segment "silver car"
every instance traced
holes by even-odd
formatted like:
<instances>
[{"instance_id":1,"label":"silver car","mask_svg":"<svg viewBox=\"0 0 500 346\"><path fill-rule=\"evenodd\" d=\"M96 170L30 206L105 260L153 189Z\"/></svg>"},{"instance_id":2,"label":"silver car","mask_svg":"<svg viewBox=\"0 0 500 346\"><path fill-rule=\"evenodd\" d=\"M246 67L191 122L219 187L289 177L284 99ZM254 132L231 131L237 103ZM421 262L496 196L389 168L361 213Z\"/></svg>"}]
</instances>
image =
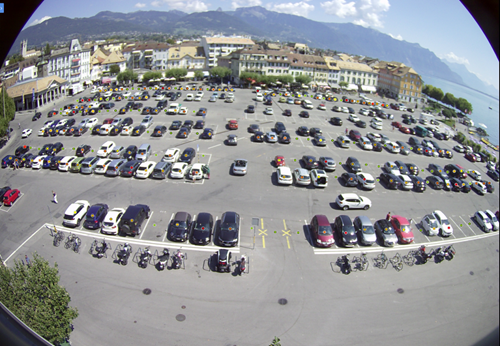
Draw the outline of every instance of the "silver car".
<instances>
[{"instance_id":1,"label":"silver car","mask_svg":"<svg viewBox=\"0 0 500 346\"><path fill-rule=\"evenodd\" d=\"M123 159L116 159L112 161L111 161L107 167L107 169L105 173L106 176L119 176L120 172L120 168L123 164L127 162L127 160Z\"/></svg>"},{"instance_id":2,"label":"silver car","mask_svg":"<svg viewBox=\"0 0 500 346\"><path fill-rule=\"evenodd\" d=\"M338 137L336 141L337 141L338 145L342 148L349 148L351 141L347 136L342 135Z\"/></svg>"},{"instance_id":3,"label":"silver car","mask_svg":"<svg viewBox=\"0 0 500 346\"><path fill-rule=\"evenodd\" d=\"M311 181L310 175L308 170L303 168L297 168L293 171L293 175L295 180L296 185L301 185L306 186L310 185Z\"/></svg>"},{"instance_id":4,"label":"silver car","mask_svg":"<svg viewBox=\"0 0 500 346\"><path fill-rule=\"evenodd\" d=\"M245 175L247 172L248 161L244 159L238 159L234 161L232 169L232 173L236 175Z\"/></svg>"},{"instance_id":5,"label":"silver car","mask_svg":"<svg viewBox=\"0 0 500 346\"><path fill-rule=\"evenodd\" d=\"M421 221L421 225L425 232L428 236L437 236L439 233L439 225L437 220L433 214L428 214L423 217Z\"/></svg>"},{"instance_id":6,"label":"silver car","mask_svg":"<svg viewBox=\"0 0 500 346\"><path fill-rule=\"evenodd\" d=\"M382 219L375 222L375 230L377 235L383 244L385 246L389 246L391 247L397 244L398 240L396 233L390 222L384 219Z\"/></svg>"},{"instance_id":7,"label":"silver car","mask_svg":"<svg viewBox=\"0 0 500 346\"><path fill-rule=\"evenodd\" d=\"M98 157L86 157L81 163L80 173L85 174L92 174L94 171L100 158Z\"/></svg>"},{"instance_id":8,"label":"silver car","mask_svg":"<svg viewBox=\"0 0 500 346\"><path fill-rule=\"evenodd\" d=\"M121 146L115 146L115 147L111 152L110 156L108 156L112 159L118 159L122 157L124 150L125 152L125 147Z\"/></svg>"},{"instance_id":9,"label":"silver car","mask_svg":"<svg viewBox=\"0 0 500 346\"><path fill-rule=\"evenodd\" d=\"M361 244L364 245L370 246L376 243L376 236L374 227L369 218L366 215L362 215L355 218L353 223L357 234Z\"/></svg>"}]
</instances>

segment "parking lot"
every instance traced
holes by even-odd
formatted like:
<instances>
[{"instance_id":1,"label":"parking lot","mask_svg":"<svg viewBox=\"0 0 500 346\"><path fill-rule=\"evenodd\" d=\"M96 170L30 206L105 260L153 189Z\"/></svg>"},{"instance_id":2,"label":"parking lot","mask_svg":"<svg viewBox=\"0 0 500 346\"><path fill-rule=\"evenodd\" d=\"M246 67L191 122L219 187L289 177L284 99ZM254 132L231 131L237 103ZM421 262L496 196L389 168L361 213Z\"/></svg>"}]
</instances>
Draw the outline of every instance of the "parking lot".
<instances>
[{"instance_id":1,"label":"parking lot","mask_svg":"<svg viewBox=\"0 0 500 346\"><path fill-rule=\"evenodd\" d=\"M386 134L393 141L408 141L409 136L393 129L390 120L383 120L383 130L360 129L348 120L348 114L333 112L332 107L343 103L314 100L309 119L299 117L302 106L273 102L274 115L263 114L266 105L254 102L251 90L235 89L235 103L208 102L208 90L201 102L183 101L184 94L177 102L189 109L188 115L155 115L153 125L140 136L98 136L87 133L80 137L39 137L35 135L47 117L32 123L31 116L20 117L21 129L1 152L3 157L22 144L28 144L35 150L48 143L62 142L65 148L59 155L72 155L79 144L89 144L95 152L108 139L122 146L150 143L153 149L152 160L158 162L168 148L199 148L195 161L210 165L211 178L193 182L188 179L170 179L158 180L88 175L39 169L2 170L3 184L18 188L24 195L11 207L1 207L2 225L0 252L9 265L36 251L59 265L62 284L66 286L80 312L71 338L78 344L112 344L142 342L145 337L152 343L161 343L166 332L174 344L228 344L249 345L269 343L276 334L292 345L321 344L334 337L347 343L359 329L353 326L341 331L331 329L331 312L343 312L347 318L359 319L361 310L353 309L354 305L374 311L387 310L386 323L370 321L377 329L373 344L382 343L387 332L401 339L418 327L395 331L390 327L403 318L413 322L406 309L424 313L421 301L436 318L431 321L419 321L418 329L430 330L421 340L429 342L443 336L442 326L469 345L498 325L498 311L485 302L498 300L498 232L484 233L471 217L478 210L498 210L498 182L491 181L496 191L483 195L430 189L423 192L389 190L378 181L374 190L345 186L340 176L346 171L343 165L349 156L357 157L364 171L378 178L385 162L399 160L417 165L423 178L432 175L427 169L429 163L454 163L481 172L488 180L485 163L471 163L455 150L453 159L429 157L412 153L408 155L366 151L353 143L349 149L341 149L333 141L347 129L356 129L364 135L369 131ZM238 245L231 249L236 259L245 253L249 258L250 273L241 277L210 272L209 257L219 248L213 242L205 247L169 241L165 232L174 213L185 210L194 217L201 212L210 212L217 221L225 211L237 211L242 217ZM339 214L368 216L372 222L384 218L388 212L411 219L415 244L385 248L379 244L368 247L345 248L339 245L324 249L314 247L308 225L315 214L325 214L332 223ZM103 235L83 228L67 229L61 226L64 212L71 203L80 199L122 208L140 203L149 205L153 212L142 233L135 238ZM447 244L455 244L457 255L453 261L404 269L401 273L373 269L347 277L332 272L330 264L341 254L395 252L405 253L424 244L431 248ZM127 240L134 246L134 252L147 246L159 252L165 247L188 252L185 270L160 273L151 267L141 270L133 263L120 268L109 258L98 260L88 255L91 241L104 238L111 242L113 249ZM328 187L278 186L274 159L281 154L291 169L299 168L302 155L331 156L337 164L335 172L328 172ZM169 131L161 138L150 137L155 125L169 126L173 120L201 119L193 114L201 107L207 107L206 126L214 129L215 136L209 140L198 139L201 131L193 130L187 139L175 139L176 131ZM445 213L454 229L452 237L428 236L421 231L420 218L437 209ZM247 127L257 123L265 134L279 121L283 122L292 138L291 144L253 142ZM83 248L79 255L52 246L50 231L54 226L67 234L73 232L81 237ZM338 194L352 192L370 198L373 206L368 210L341 210L334 204ZM327 147L317 147L311 137L298 136L294 131L301 125L320 128L328 142ZM439 297L463 299L469 310L463 312L418 293L429 288ZM462 329L471 321L467 317L482 313L492 318L475 333L467 334ZM231 175L231 163L237 159L249 160L248 173L243 176ZM119 101L114 108L96 115L100 124L106 118L115 117L126 101ZM216 333L221 321L211 318L214 314L224 316L225 333ZM238 135L238 146L224 144L228 134ZM143 117L137 110L119 117L131 116L138 125ZM235 118L239 123L239 130L227 130L226 123ZM33 133L27 140L19 137L23 128L33 128ZM328 121L336 115L343 120L343 126L334 126ZM455 141L438 141L442 148L451 150ZM304 333L318 327L325 331L321 336ZM388 109L396 121L401 121L402 112ZM59 204L51 203L51 190L57 191ZM245 113L247 105L256 105L256 113ZM452 314L458 320L451 328L447 320ZM130 330L126 337L118 332L124 325ZM285 109L292 109L291 118L281 115ZM150 296L140 293L145 287L153 290ZM155 106L157 101L142 101L145 106ZM326 105L327 111L316 109L320 102ZM406 288L406 294L396 293L397 288ZM287 299L288 305L278 304L278 299ZM56 106L75 102L73 97ZM358 112L362 105L349 105ZM449 284L443 284L443 277L449 278ZM369 121L369 117L359 115L362 120Z\"/></svg>"}]
</instances>

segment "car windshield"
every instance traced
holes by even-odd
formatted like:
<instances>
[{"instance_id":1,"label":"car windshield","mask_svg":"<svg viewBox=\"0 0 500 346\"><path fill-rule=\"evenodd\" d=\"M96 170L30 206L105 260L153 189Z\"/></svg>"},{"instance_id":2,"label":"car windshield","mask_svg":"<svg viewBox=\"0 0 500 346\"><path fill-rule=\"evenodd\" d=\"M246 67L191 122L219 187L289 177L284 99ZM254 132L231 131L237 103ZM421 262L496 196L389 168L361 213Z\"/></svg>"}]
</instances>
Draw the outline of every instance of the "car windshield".
<instances>
[{"instance_id":1,"label":"car windshield","mask_svg":"<svg viewBox=\"0 0 500 346\"><path fill-rule=\"evenodd\" d=\"M86 220L91 221L95 219L95 214L93 213L88 213L86 216Z\"/></svg>"},{"instance_id":2,"label":"car windshield","mask_svg":"<svg viewBox=\"0 0 500 346\"><path fill-rule=\"evenodd\" d=\"M333 235L332 230L330 226L319 226L318 233L320 235Z\"/></svg>"},{"instance_id":3,"label":"car windshield","mask_svg":"<svg viewBox=\"0 0 500 346\"><path fill-rule=\"evenodd\" d=\"M209 229L210 226L208 222L204 223L201 222L197 222L195 225L194 229L200 231L209 231L210 227Z\"/></svg>"},{"instance_id":4,"label":"car windshield","mask_svg":"<svg viewBox=\"0 0 500 346\"><path fill-rule=\"evenodd\" d=\"M236 229L236 224L234 223L222 223L220 227L221 231L235 231Z\"/></svg>"},{"instance_id":5,"label":"car windshield","mask_svg":"<svg viewBox=\"0 0 500 346\"><path fill-rule=\"evenodd\" d=\"M402 225L401 228L401 232L406 233L412 232L411 231L410 226L408 225Z\"/></svg>"},{"instance_id":6,"label":"car windshield","mask_svg":"<svg viewBox=\"0 0 500 346\"><path fill-rule=\"evenodd\" d=\"M187 225L185 221L175 221L173 225L174 228L186 228Z\"/></svg>"},{"instance_id":7,"label":"car windshield","mask_svg":"<svg viewBox=\"0 0 500 346\"><path fill-rule=\"evenodd\" d=\"M103 222L104 226L111 227L115 224L112 222L104 222L104 224Z\"/></svg>"},{"instance_id":8,"label":"car windshield","mask_svg":"<svg viewBox=\"0 0 500 346\"><path fill-rule=\"evenodd\" d=\"M181 171L181 169L177 168L173 168L172 171L175 172L180 173Z\"/></svg>"},{"instance_id":9,"label":"car windshield","mask_svg":"<svg viewBox=\"0 0 500 346\"><path fill-rule=\"evenodd\" d=\"M363 226L362 231L365 234L373 234L375 233L374 229L371 225L369 226Z\"/></svg>"}]
</instances>

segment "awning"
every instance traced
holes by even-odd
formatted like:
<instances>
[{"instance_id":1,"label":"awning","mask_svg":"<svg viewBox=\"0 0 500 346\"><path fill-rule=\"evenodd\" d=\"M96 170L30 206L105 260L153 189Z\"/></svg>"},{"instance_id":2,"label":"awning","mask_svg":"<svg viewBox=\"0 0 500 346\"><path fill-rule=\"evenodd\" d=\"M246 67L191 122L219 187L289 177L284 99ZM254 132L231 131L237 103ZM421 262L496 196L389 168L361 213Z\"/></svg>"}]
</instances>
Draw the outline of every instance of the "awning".
<instances>
[{"instance_id":1,"label":"awning","mask_svg":"<svg viewBox=\"0 0 500 346\"><path fill-rule=\"evenodd\" d=\"M111 78L107 77L103 77L101 83L103 84L107 84L111 83Z\"/></svg>"},{"instance_id":2,"label":"awning","mask_svg":"<svg viewBox=\"0 0 500 346\"><path fill-rule=\"evenodd\" d=\"M185 77L186 78L194 78L195 76L193 71L188 71Z\"/></svg>"},{"instance_id":3,"label":"awning","mask_svg":"<svg viewBox=\"0 0 500 346\"><path fill-rule=\"evenodd\" d=\"M358 86L355 84L349 84L346 89L347 90L358 90Z\"/></svg>"},{"instance_id":4,"label":"awning","mask_svg":"<svg viewBox=\"0 0 500 346\"><path fill-rule=\"evenodd\" d=\"M375 86L363 85L362 84L361 88L363 91L372 92L376 92L376 88Z\"/></svg>"}]
</instances>

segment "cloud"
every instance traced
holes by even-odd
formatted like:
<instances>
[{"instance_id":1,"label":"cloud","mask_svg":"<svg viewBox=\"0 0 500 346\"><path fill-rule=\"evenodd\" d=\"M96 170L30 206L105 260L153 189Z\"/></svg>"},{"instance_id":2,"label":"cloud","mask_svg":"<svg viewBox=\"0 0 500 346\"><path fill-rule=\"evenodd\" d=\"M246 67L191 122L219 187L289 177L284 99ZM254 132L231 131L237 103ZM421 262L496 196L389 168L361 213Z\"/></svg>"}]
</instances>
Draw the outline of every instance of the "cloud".
<instances>
[{"instance_id":1,"label":"cloud","mask_svg":"<svg viewBox=\"0 0 500 346\"><path fill-rule=\"evenodd\" d=\"M388 35L397 40L401 40L400 41L404 39L402 37L399 33L397 36L393 35L390 33Z\"/></svg>"},{"instance_id":2,"label":"cloud","mask_svg":"<svg viewBox=\"0 0 500 346\"><path fill-rule=\"evenodd\" d=\"M262 1L260 0L233 0L231 3L231 7L234 9L241 7L247 7L260 6L262 5Z\"/></svg>"},{"instance_id":3,"label":"cloud","mask_svg":"<svg viewBox=\"0 0 500 346\"><path fill-rule=\"evenodd\" d=\"M189 0L185 1L179 0L156 0L150 3L154 7L160 7L166 5L171 9L180 10L184 12L202 12L208 10L208 6L205 2L198 0Z\"/></svg>"},{"instance_id":4,"label":"cloud","mask_svg":"<svg viewBox=\"0 0 500 346\"><path fill-rule=\"evenodd\" d=\"M147 5L143 3L138 3L134 5L136 6L135 7L139 8L143 8Z\"/></svg>"},{"instance_id":5,"label":"cloud","mask_svg":"<svg viewBox=\"0 0 500 346\"><path fill-rule=\"evenodd\" d=\"M299 1L301 2L293 3L270 4L266 5L266 7L269 10L284 13L307 17L310 11L314 10L314 5L310 5L303 1Z\"/></svg>"},{"instance_id":6,"label":"cloud","mask_svg":"<svg viewBox=\"0 0 500 346\"><path fill-rule=\"evenodd\" d=\"M353 23L358 25L375 27L379 28L383 27L383 23L381 19L382 14L388 11L390 7L389 0L355 0L348 2L345 0L332 0L320 3L320 5L327 14L339 17L352 19Z\"/></svg>"},{"instance_id":7,"label":"cloud","mask_svg":"<svg viewBox=\"0 0 500 346\"><path fill-rule=\"evenodd\" d=\"M41 23L49 19L51 19L51 17L49 16L46 16L42 17L42 18L38 20L39 19L35 19L29 26L33 26Z\"/></svg>"},{"instance_id":8,"label":"cloud","mask_svg":"<svg viewBox=\"0 0 500 346\"><path fill-rule=\"evenodd\" d=\"M467 58L459 57L455 54L456 53L451 52L447 54L446 54L444 58L449 61L452 62L461 64L466 65L470 65L470 64Z\"/></svg>"}]
</instances>

